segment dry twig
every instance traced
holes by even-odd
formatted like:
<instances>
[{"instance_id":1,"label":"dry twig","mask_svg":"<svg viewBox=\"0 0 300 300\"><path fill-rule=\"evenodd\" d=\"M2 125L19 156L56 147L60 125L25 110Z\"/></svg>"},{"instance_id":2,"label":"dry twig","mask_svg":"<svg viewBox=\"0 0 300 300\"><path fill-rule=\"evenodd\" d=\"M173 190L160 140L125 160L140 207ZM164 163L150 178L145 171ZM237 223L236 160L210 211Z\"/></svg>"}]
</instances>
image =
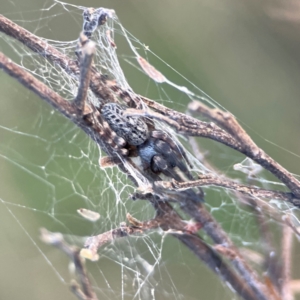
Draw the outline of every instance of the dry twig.
<instances>
[{"instance_id":1,"label":"dry twig","mask_svg":"<svg viewBox=\"0 0 300 300\"><path fill-rule=\"evenodd\" d=\"M295 205L296 206L300 206L300 199L295 197L292 193L283 192L263 189L250 185L240 184L231 180L225 179L212 175L206 174L208 175L199 175L199 179L197 180L185 182L179 182L175 180L164 182L159 182L155 184L161 185L165 188L173 189L179 191L181 191L197 187L209 186L213 186L220 187L228 189L250 196L254 198L263 199L273 199L277 200L286 201Z\"/></svg>"},{"instance_id":2,"label":"dry twig","mask_svg":"<svg viewBox=\"0 0 300 300\"><path fill-rule=\"evenodd\" d=\"M71 282L71 289L76 296L80 300L98 300L97 296L93 290L89 279L82 260L80 256L80 250L75 247L69 246L64 240L62 234L58 233L54 233L50 232L45 229L40 230L41 237L40 235L41 240L45 243L56 247L66 254L73 263L75 267L75 271L81 286L81 287L74 281Z\"/></svg>"}]
</instances>

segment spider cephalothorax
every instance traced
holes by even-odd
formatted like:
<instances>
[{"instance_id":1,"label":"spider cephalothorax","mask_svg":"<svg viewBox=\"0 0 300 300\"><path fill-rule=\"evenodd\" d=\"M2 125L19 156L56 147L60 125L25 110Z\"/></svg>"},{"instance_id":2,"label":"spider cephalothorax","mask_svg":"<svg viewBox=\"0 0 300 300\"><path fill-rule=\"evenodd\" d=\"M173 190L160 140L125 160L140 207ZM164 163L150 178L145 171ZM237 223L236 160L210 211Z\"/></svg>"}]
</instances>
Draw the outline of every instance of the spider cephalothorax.
<instances>
[{"instance_id":1,"label":"spider cephalothorax","mask_svg":"<svg viewBox=\"0 0 300 300\"><path fill-rule=\"evenodd\" d=\"M170 138L167 133L159 130L149 130L148 125L142 117L129 116L125 114L125 108L116 103L107 103L102 107L101 112L102 116L112 129L119 137L123 138L128 145L136 147L137 153L141 159L144 169L149 169L155 173L162 173L178 180L182 180L181 176L175 170L176 167L190 179L191 177L183 158L185 157L183 149L175 143Z\"/></svg>"}]
</instances>

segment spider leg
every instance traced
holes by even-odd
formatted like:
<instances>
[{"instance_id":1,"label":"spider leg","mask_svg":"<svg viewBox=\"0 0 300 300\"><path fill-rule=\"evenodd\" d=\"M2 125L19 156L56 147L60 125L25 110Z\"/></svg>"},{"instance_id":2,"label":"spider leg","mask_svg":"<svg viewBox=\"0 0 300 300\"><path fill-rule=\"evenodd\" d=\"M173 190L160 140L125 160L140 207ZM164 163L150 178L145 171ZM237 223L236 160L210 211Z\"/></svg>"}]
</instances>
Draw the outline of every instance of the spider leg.
<instances>
[{"instance_id":1,"label":"spider leg","mask_svg":"<svg viewBox=\"0 0 300 300\"><path fill-rule=\"evenodd\" d=\"M151 132L151 135L153 138L162 140L169 144L171 148L175 151L180 158L184 158L188 165L192 168L192 166L188 158L187 157L186 153L182 146L174 142L166 132L158 130L155 130Z\"/></svg>"},{"instance_id":2,"label":"spider leg","mask_svg":"<svg viewBox=\"0 0 300 300\"><path fill-rule=\"evenodd\" d=\"M156 173L162 173L166 176L172 178L173 178L178 181L182 181L182 176L181 178L177 172L171 167L169 166L167 161L160 155L156 155L152 158L151 165L151 170Z\"/></svg>"},{"instance_id":3,"label":"spider leg","mask_svg":"<svg viewBox=\"0 0 300 300\"><path fill-rule=\"evenodd\" d=\"M164 141L164 140L159 139L154 141L154 148L155 152L159 154L167 163L173 178L177 180L179 180L174 177L174 167L178 167L180 171L184 173L186 177L190 180L194 180L188 169L182 157L177 151L172 148L170 144ZM179 177L182 182L184 179L177 174L177 178Z\"/></svg>"},{"instance_id":4,"label":"spider leg","mask_svg":"<svg viewBox=\"0 0 300 300\"><path fill-rule=\"evenodd\" d=\"M109 144L113 144L113 143L117 146L114 148L116 148L120 149L125 147L126 145L126 141L121 137L116 134L110 127L106 121L103 121L102 123L102 127L107 140Z\"/></svg>"},{"instance_id":5,"label":"spider leg","mask_svg":"<svg viewBox=\"0 0 300 300\"><path fill-rule=\"evenodd\" d=\"M104 140L106 145L103 144L103 148L107 149L104 151L112 153L111 154L111 156L114 156L113 153L117 153L121 155L122 156L127 156L128 154L128 149L124 148L126 144L126 141L122 138L116 135L117 134L113 131L112 131L107 122L104 121L96 107L94 107L91 103L91 106L93 110L91 114L92 122L91 121L91 126L93 126L95 131L97 132L102 142Z\"/></svg>"},{"instance_id":6,"label":"spider leg","mask_svg":"<svg viewBox=\"0 0 300 300\"><path fill-rule=\"evenodd\" d=\"M167 164L166 160L159 155L154 155L156 156L153 156L150 166L153 172L154 171L156 173L162 172L165 173L165 172L168 168L168 164Z\"/></svg>"},{"instance_id":7,"label":"spider leg","mask_svg":"<svg viewBox=\"0 0 300 300\"><path fill-rule=\"evenodd\" d=\"M156 155L152 158L151 169L155 172L161 172L166 176L171 177L176 180L181 181L182 181L182 179L177 173L174 169L169 166L168 167L168 162L160 155ZM196 203L203 202L203 193L200 189L197 193L193 190L187 190L182 192L188 196L186 197L192 200Z\"/></svg>"},{"instance_id":8,"label":"spider leg","mask_svg":"<svg viewBox=\"0 0 300 300\"><path fill-rule=\"evenodd\" d=\"M153 138L149 138L146 142L142 144L137 146L138 153L142 161L143 167L145 169L149 169L156 173L162 173L169 177L176 178L176 180L181 181L181 178L174 172L173 167L176 166L176 162L177 158L174 152L165 142L161 140L157 140ZM166 154L169 157L166 160ZM164 152L164 155L161 154Z\"/></svg>"},{"instance_id":9,"label":"spider leg","mask_svg":"<svg viewBox=\"0 0 300 300\"><path fill-rule=\"evenodd\" d=\"M171 144L170 144L166 141L161 139L157 139L154 145L155 150L163 156L167 161L170 165L171 169L172 168L178 167L180 171L184 173L189 180L193 180L193 177L189 171L183 159L184 156L178 151L178 146L174 144L174 143L170 138ZM172 148L172 143L175 147L175 150L173 146Z\"/></svg>"},{"instance_id":10,"label":"spider leg","mask_svg":"<svg viewBox=\"0 0 300 300\"><path fill-rule=\"evenodd\" d=\"M181 156L177 153L178 148L174 150L169 143L165 142L166 141L160 139L156 140L152 138L154 140L153 144L153 148L156 154L152 159L152 169L160 171L165 175L179 181L184 181L188 178L190 180L194 180L193 176L189 171L184 161ZM203 192L201 188L199 188L197 193L193 190L185 191L195 202L203 202ZM186 177L186 178L183 178L182 174L175 169L176 166Z\"/></svg>"}]
</instances>

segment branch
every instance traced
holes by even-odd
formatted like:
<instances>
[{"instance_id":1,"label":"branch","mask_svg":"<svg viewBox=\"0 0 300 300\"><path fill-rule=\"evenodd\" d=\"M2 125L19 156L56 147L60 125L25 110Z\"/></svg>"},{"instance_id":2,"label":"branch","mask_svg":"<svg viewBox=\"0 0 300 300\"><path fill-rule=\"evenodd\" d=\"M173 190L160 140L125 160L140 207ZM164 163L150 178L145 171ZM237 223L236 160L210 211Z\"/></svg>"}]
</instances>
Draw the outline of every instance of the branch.
<instances>
[{"instance_id":1,"label":"branch","mask_svg":"<svg viewBox=\"0 0 300 300\"><path fill-rule=\"evenodd\" d=\"M199 113L213 120L217 124L221 126L239 142L243 149L241 152L252 159L274 175L288 187L293 193L296 197L300 198L300 182L289 172L269 156L253 142L249 135L245 131L239 124L236 120L233 115L227 112L224 112L218 109L212 109L206 106L198 101L193 101L188 107L190 111Z\"/></svg>"},{"instance_id":2,"label":"branch","mask_svg":"<svg viewBox=\"0 0 300 300\"><path fill-rule=\"evenodd\" d=\"M148 230L153 229L159 227L159 224L155 220L151 220L146 222L140 222L134 218L128 213L127 218L131 225L127 226L126 223L121 223L119 228L116 228L98 235L89 237L86 241L84 247L82 251L82 255L91 260L95 261L99 258L97 254L98 250L103 246L108 243L110 243L117 239L122 238L128 237L132 235L140 235ZM88 248L89 252L85 251Z\"/></svg>"},{"instance_id":3,"label":"branch","mask_svg":"<svg viewBox=\"0 0 300 300\"><path fill-rule=\"evenodd\" d=\"M162 185L166 188L172 189L177 191L181 191L186 190L191 188L207 186L216 186L225 188L230 189L243 194L256 198L263 198L279 200L288 202L300 207L300 199L295 197L292 193L263 189L250 185L246 185L237 183L233 181L212 175L199 175L199 180L190 181L186 182L179 182L173 179L172 182L159 182L156 184Z\"/></svg>"},{"instance_id":4,"label":"branch","mask_svg":"<svg viewBox=\"0 0 300 300\"><path fill-rule=\"evenodd\" d=\"M140 222L128 214L127 213L127 218L131 225L122 224L120 227L98 235L91 237L86 241L85 247L82 251L83 255L87 252L83 251L87 249L93 254L88 258L96 259L98 255L95 255L100 247L117 239L127 237L133 235L138 235L152 229L160 227L167 233L178 239L184 244L214 272L223 281L230 283L234 290L244 298L250 300L265 299L254 293L249 287L249 283L242 280L215 251L196 235L191 233L187 229L187 225L172 208L169 204L160 202L161 203L156 203L157 212L156 217L152 220L144 222Z\"/></svg>"},{"instance_id":5,"label":"branch","mask_svg":"<svg viewBox=\"0 0 300 300\"><path fill-rule=\"evenodd\" d=\"M56 247L66 254L73 263L74 263L76 274L78 277L82 290L80 288L76 282L72 282L71 289L76 296L77 296L79 300L98 300L97 296L93 290L89 279L80 255L80 250L74 247L68 245L64 240L62 234L58 233L54 233L50 232L45 229L41 229L40 231L41 237L40 235L41 240L45 243Z\"/></svg>"},{"instance_id":6,"label":"branch","mask_svg":"<svg viewBox=\"0 0 300 300\"><path fill-rule=\"evenodd\" d=\"M257 299L268 299L264 286L260 283L257 275L254 270L249 267L227 234L220 225L205 208L206 207L201 203L196 204L189 199L189 191L173 192L165 188L163 181L155 181L152 186L146 189L146 193L151 193L151 189L154 195L160 195L160 200L155 203L161 203L161 201L176 202L180 204L183 211L194 219L198 223L202 225L204 230L216 244L224 245L231 253L235 253L230 258L233 265L240 275L252 288L257 296Z\"/></svg>"},{"instance_id":7,"label":"branch","mask_svg":"<svg viewBox=\"0 0 300 300\"><path fill-rule=\"evenodd\" d=\"M230 283L235 290L245 299L268 299L264 294L264 288L251 273L250 274L245 269L242 277L239 276L230 269L224 260L209 246L200 238L196 234L191 234L186 231L186 226L182 221L177 213L166 203L162 203L158 202L159 207L157 211L157 218L161 228L180 240L184 244L211 269L225 281ZM239 262L239 257L233 257L231 261ZM249 276L247 281L243 281L244 276ZM233 251L235 256L238 256L238 252ZM176 231L173 231L175 227Z\"/></svg>"}]
</instances>

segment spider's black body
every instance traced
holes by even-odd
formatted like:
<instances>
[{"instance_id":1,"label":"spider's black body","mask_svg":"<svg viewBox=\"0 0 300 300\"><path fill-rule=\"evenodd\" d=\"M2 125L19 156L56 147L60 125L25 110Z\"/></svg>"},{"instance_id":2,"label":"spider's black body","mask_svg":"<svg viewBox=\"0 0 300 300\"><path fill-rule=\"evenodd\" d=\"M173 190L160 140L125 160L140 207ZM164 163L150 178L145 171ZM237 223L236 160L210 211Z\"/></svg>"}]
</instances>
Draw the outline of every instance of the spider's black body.
<instances>
[{"instance_id":1,"label":"spider's black body","mask_svg":"<svg viewBox=\"0 0 300 300\"><path fill-rule=\"evenodd\" d=\"M126 141L128 145L136 147L138 154L141 159L144 169L149 169L155 173L162 173L177 180L183 180L174 169L176 166L182 172L190 179L192 178L183 159L183 150L171 140L165 132L157 130L150 131L146 123L142 117L138 117L126 116L124 113L125 109L121 106L115 103L108 103L103 106L101 110L102 115L115 133Z\"/></svg>"},{"instance_id":2,"label":"spider's black body","mask_svg":"<svg viewBox=\"0 0 300 300\"><path fill-rule=\"evenodd\" d=\"M164 174L177 180L182 180L178 174L174 170L175 167L178 167L184 174L189 174L188 170L183 160L180 152L176 152L168 143L161 139L157 139L151 136L148 140L146 140L143 144L138 146L137 148L145 169L149 168L156 173L163 172ZM153 133L161 134L159 131L153 131Z\"/></svg>"}]
</instances>

